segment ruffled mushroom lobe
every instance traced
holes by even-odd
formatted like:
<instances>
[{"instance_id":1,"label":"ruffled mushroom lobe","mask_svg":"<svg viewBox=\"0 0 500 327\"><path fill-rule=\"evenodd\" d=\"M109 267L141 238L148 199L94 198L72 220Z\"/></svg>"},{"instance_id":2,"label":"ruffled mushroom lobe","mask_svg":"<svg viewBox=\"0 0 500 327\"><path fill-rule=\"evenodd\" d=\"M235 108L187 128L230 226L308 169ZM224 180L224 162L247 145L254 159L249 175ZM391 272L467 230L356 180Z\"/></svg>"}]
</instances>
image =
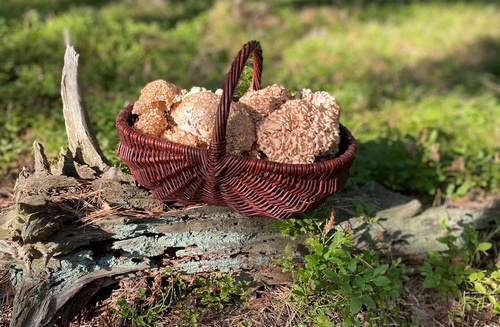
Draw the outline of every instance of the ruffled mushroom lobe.
<instances>
[{"instance_id":1,"label":"ruffled mushroom lobe","mask_svg":"<svg viewBox=\"0 0 500 327\"><path fill-rule=\"evenodd\" d=\"M157 80L147 84L141 91L141 94L139 98L134 104L132 113L138 115L138 121L134 124L134 128L146 134L157 137L160 137L168 127L167 114L175 104L181 100L181 89L175 85L162 80Z\"/></svg>"},{"instance_id":2,"label":"ruffled mushroom lobe","mask_svg":"<svg viewBox=\"0 0 500 327\"><path fill-rule=\"evenodd\" d=\"M296 99L285 102L280 109L269 114L258 127L257 136L257 143L259 148L270 160L283 163L302 164L309 164L314 162L317 157L328 155L333 155L338 152L338 145L340 141L339 121L340 109L334 97L325 92L319 92L313 93L309 90L301 90L296 94Z\"/></svg>"}]
</instances>

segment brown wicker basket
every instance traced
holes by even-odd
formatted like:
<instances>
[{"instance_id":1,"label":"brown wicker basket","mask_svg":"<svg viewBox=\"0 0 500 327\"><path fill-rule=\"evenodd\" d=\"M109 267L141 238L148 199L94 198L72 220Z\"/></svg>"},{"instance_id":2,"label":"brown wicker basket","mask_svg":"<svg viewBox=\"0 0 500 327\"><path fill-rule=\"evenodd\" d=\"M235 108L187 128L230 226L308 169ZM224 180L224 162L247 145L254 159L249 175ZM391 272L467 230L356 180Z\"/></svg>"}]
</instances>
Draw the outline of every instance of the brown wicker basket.
<instances>
[{"instance_id":1,"label":"brown wicker basket","mask_svg":"<svg viewBox=\"0 0 500 327\"><path fill-rule=\"evenodd\" d=\"M132 128L136 118L132 113L133 103L125 107L117 117L116 125L120 140L118 154L131 170L132 174L139 184L151 190L154 196L164 202L178 202L184 204L208 203L206 204L227 206L246 216L268 216L280 219L287 218L294 214L308 211L316 208L331 195L340 191L345 185L349 175L349 169L355 158L356 146L354 138L345 126L340 126L341 137L340 150L336 158L311 164L286 164L229 154L226 153L226 125L231 102L246 61L253 52L254 70L251 89L259 90L262 68L262 50L258 41L251 41L243 46L230 67L224 86L222 98L218 108L212 140L207 150L188 146L149 136Z\"/></svg>"}]
</instances>

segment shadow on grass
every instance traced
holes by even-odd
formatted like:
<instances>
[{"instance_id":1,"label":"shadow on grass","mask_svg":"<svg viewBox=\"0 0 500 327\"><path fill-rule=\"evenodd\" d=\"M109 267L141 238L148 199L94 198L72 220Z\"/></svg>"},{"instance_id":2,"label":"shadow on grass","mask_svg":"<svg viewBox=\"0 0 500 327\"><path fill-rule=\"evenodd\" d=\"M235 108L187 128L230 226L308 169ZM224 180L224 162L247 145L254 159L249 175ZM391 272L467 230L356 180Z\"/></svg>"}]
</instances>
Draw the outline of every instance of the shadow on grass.
<instances>
[{"instance_id":1,"label":"shadow on grass","mask_svg":"<svg viewBox=\"0 0 500 327\"><path fill-rule=\"evenodd\" d=\"M351 174L356 184L361 185L373 180L390 189L407 195L424 194L429 195L434 192L434 188L441 182L442 176L436 163L431 161L423 150L419 148L409 139L399 138L401 139L393 140L386 138L381 138L376 140L360 143L358 145L358 155L351 171Z\"/></svg>"},{"instance_id":2,"label":"shadow on grass","mask_svg":"<svg viewBox=\"0 0 500 327\"><path fill-rule=\"evenodd\" d=\"M124 18L132 18L137 21L142 21L148 23L156 22L165 28L170 28L180 21L193 18L197 16L202 12L208 10L216 0L197 1L199 0L188 0L180 2L146 0L140 1L131 1L109 0L89 0L77 2L73 0L3 0L0 9L0 16L8 20L20 19L26 13L33 10L43 17L61 15L73 9L85 7L97 10L107 6L115 6L114 10L118 11L122 11L128 15Z\"/></svg>"},{"instance_id":3,"label":"shadow on grass","mask_svg":"<svg viewBox=\"0 0 500 327\"><path fill-rule=\"evenodd\" d=\"M398 82L394 83L394 76L388 71L378 72L368 71L364 73L363 81L372 81L369 96L370 108L379 109L378 103L385 98L404 100L410 102L431 95L445 95L452 91L458 91L466 96L478 96L489 93L500 99L500 38L484 37L470 44L465 44L455 52L444 58L437 60L425 60L412 68L407 68L400 72ZM392 139L382 138L366 142L358 142L358 155L353 170L356 181L362 183L374 180L393 190L408 194L427 194L427 201L438 187L444 192L448 183L454 182L454 173L450 168L458 154L451 149L441 148L440 153L433 153L429 143L426 147L410 136L403 135ZM440 138L444 140L451 137L441 130ZM483 162L484 165L493 165L494 163ZM459 181L455 186L460 186Z\"/></svg>"},{"instance_id":4,"label":"shadow on grass","mask_svg":"<svg viewBox=\"0 0 500 327\"><path fill-rule=\"evenodd\" d=\"M442 93L461 86L463 91L471 95L475 95L484 92L485 80L491 80L496 81L500 80L500 38L484 37L468 44L465 44L445 58L437 60L430 59L420 62L415 68L407 70L403 76L401 83L415 86L424 85L429 85L436 91ZM497 88L496 92L500 92Z\"/></svg>"},{"instance_id":5,"label":"shadow on grass","mask_svg":"<svg viewBox=\"0 0 500 327\"><path fill-rule=\"evenodd\" d=\"M411 67L405 67L396 71L389 68L381 71L368 70L355 78L364 84L363 88L367 101L367 106L370 110L379 109L384 100L395 100L416 101L431 95L445 95L451 91L458 90L465 95L476 96L489 92L500 98L500 38L485 37L468 44L464 44L444 58L436 59L426 59ZM384 63L388 67L398 66L395 62L388 61Z\"/></svg>"},{"instance_id":6,"label":"shadow on grass","mask_svg":"<svg viewBox=\"0 0 500 327\"><path fill-rule=\"evenodd\" d=\"M102 7L110 3L117 2L112 0L88 0L77 5L73 0L20 0L3 0L0 9L0 17L3 17L7 19L18 19L21 17L27 12L31 10L35 10L40 14L44 16L47 15L59 15L73 8L82 6L98 8Z\"/></svg>"}]
</instances>

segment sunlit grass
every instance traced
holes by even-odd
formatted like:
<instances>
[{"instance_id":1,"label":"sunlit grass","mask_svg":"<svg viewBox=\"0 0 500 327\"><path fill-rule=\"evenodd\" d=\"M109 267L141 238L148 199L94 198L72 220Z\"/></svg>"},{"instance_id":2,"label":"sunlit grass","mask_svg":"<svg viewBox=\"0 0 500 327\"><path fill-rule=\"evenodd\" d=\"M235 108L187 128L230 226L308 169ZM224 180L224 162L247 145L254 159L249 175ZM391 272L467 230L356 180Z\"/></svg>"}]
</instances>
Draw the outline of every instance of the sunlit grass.
<instances>
[{"instance_id":1,"label":"sunlit grass","mask_svg":"<svg viewBox=\"0 0 500 327\"><path fill-rule=\"evenodd\" d=\"M492 156L499 151L500 100L500 12L498 5L479 2L344 5L340 6L289 1L253 2L237 7L230 1L172 3L165 1L98 1L81 4L52 0L49 7L42 2L22 3L6 0L0 25L0 39L4 45L0 52L0 98L8 113L0 122L9 126L0 132L1 169L5 169L17 156L12 153L29 149L33 136L45 145L50 157L54 156L66 142L61 112L59 83L65 44L63 33L66 29L81 56L81 79L92 122L105 152L112 153L118 144L113 122L121 106L137 97L143 85L152 80L162 78L186 88L196 85L214 89L221 86L229 64L242 44L251 39L260 39L264 49L263 86L279 82L292 90L303 88L330 91L343 107L342 122L350 128L360 143L387 138L394 140L418 139L424 129L437 130L440 150L448 160L444 166L461 153L469 155L482 151ZM361 147L358 158L373 156ZM12 149L14 139L17 151Z\"/></svg>"}]
</instances>

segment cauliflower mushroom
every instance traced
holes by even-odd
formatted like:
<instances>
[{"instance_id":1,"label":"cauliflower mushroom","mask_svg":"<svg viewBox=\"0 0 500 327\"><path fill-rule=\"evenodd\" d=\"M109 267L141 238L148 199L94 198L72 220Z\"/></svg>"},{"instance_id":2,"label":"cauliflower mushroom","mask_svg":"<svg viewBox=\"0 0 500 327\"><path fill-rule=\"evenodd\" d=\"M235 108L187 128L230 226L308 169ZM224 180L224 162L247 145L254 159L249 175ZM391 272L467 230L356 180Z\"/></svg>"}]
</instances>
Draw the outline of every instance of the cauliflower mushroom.
<instances>
[{"instance_id":1,"label":"cauliflower mushroom","mask_svg":"<svg viewBox=\"0 0 500 327\"><path fill-rule=\"evenodd\" d=\"M134 124L134 128L152 136L159 137L165 130L168 127L167 114L171 109L173 105L181 100L181 89L175 85L162 80L157 80L147 84L141 91L141 94L138 100L134 104L132 113L138 115L138 121Z\"/></svg>"},{"instance_id":2,"label":"cauliflower mushroom","mask_svg":"<svg viewBox=\"0 0 500 327\"><path fill-rule=\"evenodd\" d=\"M182 101L171 113L173 119L179 128L195 136L200 142L202 146L208 146L211 140L217 111L221 96L209 91L201 90L198 92L191 92L185 95ZM255 140L255 128L250 116L241 105L233 102L228 119L226 136L228 152L238 154L250 150Z\"/></svg>"},{"instance_id":3,"label":"cauliflower mushroom","mask_svg":"<svg viewBox=\"0 0 500 327\"><path fill-rule=\"evenodd\" d=\"M206 148L206 144L202 142L194 135L188 132L183 130L177 126L174 125L169 128L165 130L161 137L162 138L175 143L178 143L194 147L202 148Z\"/></svg>"},{"instance_id":4,"label":"cauliflower mushroom","mask_svg":"<svg viewBox=\"0 0 500 327\"><path fill-rule=\"evenodd\" d=\"M313 92L309 89L303 89L298 91L294 98L300 99L304 99L323 110L335 123L332 126L332 132L334 136L335 142L332 143L330 149L321 155L327 156L328 155L335 155L338 151L338 145L340 142L340 134L339 123L340 119L341 109L336 99L326 91Z\"/></svg>"},{"instance_id":5,"label":"cauliflower mushroom","mask_svg":"<svg viewBox=\"0 0 500 327\"><path fill-rule=\"evenodd\" d=\"M314 101L309 101L305 98L290 100L282 105L280 109L269 114L262 122L258 128L257 135L257 143L259 148L270 160L283 163L301 164L314 162L316 157L337 153L340 139L339 132L339 117L340 109L336 103L334 107L329 99L318 99ZM323 104L329 102L330 106L322 105L316 105L312 102Z\"/></svg>"},{"instance_id":6,"label":"cauliflower mushroom","mask_svg":"<svg viewBox=\"0 0 500 327\"><path fill-rule=\"evenodd\" d=\"M244 152L250 152L255 142L256 138L255 124L253 122L250 114L246 109L246 107L238 103L232 102L227 124L226 134L227 144L227 152L235 154L240 154Z\"/></svg>"},{"instance_id":7,"label":"cauliflower mushroom","mask_svg":"<svg viewBox=\"0 0 500 327\"><path fill-rule=\"evenodd\" d=\"M275 84L259 90L249 90L239 99L239 103L245 104L250 107L249 112L253 121L257 125L267 115L280 108L283 103L289 100L293 99L291 92L282 85Z\"/></svg>"},{"instance_id":8,"label":"cauliflower mushroom","mask_svg":"<svg viewBox=\"0 0 500 327\"><path fill-rule=\"evenodd\" d=\"M171 116L179 128L196 136L200 141L206 145L208 145L210 141L218 104L220 100L220 97L209 91L200 91L186 94L183 98L182 102L171 112Z\"/></svg>"}]
</instances>

